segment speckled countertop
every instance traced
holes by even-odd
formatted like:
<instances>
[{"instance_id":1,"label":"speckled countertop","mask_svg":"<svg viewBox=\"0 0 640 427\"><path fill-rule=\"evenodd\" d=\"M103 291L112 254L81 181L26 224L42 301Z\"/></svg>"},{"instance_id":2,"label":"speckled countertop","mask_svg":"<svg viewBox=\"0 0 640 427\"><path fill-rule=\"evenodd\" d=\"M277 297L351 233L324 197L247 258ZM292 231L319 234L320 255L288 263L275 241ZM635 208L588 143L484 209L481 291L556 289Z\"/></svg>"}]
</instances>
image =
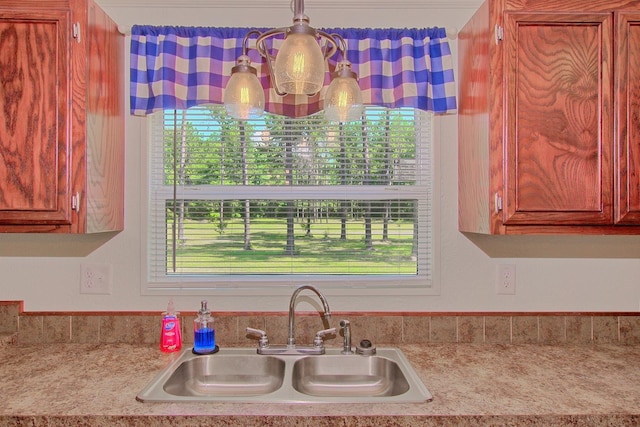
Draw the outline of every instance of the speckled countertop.
<instances>
[{"instance_id":1,"label":"speckled countertop","mask_svg":"<svg viewBox=\"0 0 640 427\"><path fill-rule=\"evenodd\" d=\"M399 345L435 398L432 402L419 404L249 404L209 403L205 404L143 403L136 401L135 396L152 378L176 356L164 354L150 346L55 344L46 346L0 346L0 378L2 382L0 413L0 425L86 425L189 426L200 425L251 426L255 425L292 426L364 425L387 426L633 426L640 425L640 348L633 346L520 346L449 344Z\"/></svg>"}]
</instances>

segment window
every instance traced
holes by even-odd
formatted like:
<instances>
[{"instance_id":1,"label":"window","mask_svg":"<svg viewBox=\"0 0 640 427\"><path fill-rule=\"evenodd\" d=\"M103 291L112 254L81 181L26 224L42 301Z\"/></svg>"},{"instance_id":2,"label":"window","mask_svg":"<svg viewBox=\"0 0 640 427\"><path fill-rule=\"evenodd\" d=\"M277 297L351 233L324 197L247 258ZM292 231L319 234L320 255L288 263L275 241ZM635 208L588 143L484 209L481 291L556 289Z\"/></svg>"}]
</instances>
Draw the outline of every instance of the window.
<instances>
[{"instance_id":1,"label":"window","mask_svg":"<svg viewBox=\"0 0 640 427\"><path fill-rule=\"evenodd\" d=\"M438 293L434 277L432 127L432 114L420 110L367 107L361 122L340 125L327 123L322 114L296 119L267 114L260 120L241 122L228 118L221 106L214 105L154 114L151 127L147 264L148 280L147 291L175 290L249 289L288 286L303 283L321 283L324 289L366 288L376 290L420 289L422 293Z\"/></svg>"}]
</instances>

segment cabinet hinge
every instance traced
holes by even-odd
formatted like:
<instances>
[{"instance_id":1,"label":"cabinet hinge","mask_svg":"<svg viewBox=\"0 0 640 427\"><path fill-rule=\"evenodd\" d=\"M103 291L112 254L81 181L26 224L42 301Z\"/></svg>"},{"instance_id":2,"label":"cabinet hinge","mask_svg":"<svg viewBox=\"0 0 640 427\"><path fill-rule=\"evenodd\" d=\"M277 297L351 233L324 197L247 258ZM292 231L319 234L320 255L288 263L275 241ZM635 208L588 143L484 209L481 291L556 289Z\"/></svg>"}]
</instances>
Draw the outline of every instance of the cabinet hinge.
<instances>
[{"instance_id":1,"label":"cabinet hinge","mask_svg":"<svg viewBox=\"0 0 640 427\"><path fill-rule=\"evenodd\" d=\"M77 192L73 195L72 194L71 202L72 206L72 210L78 212L80 211L80 194L81 193Z\"/></svg>"},{"instance_id":2,"label":"cabinet hinge","mask_svg":"<svg viewBox=\"0 0 640 427\"><path fill-rule=\"evenodd\" d=\"M81 27L79 22L77 22L72 25L72 34L74 39L79 43L81 42Z\"/></svg>"},{"instance_id":3,"label":"cabinet hinge","mask_svg":"<svg viewBox=\"0 0 640 427\"><path fill-rule=\"evenodd\" d=\"M495 193L494 198L494 205L495 213L500 213L498 212L502 211L503 207L502 197L497 193Z\"/></svg>"},{"instance_id":4,"label":"cabinet hinge","mask_svg":"<svg viewBox=\"0 0 640 427\"><path fill-rule=\"evenodd\" d=\"M495 25L494 32L495 38L495 42L497 46L501 40L502 41L504 38L504 31L503 27L499 25Z\"/></svg>"}]
</instances>

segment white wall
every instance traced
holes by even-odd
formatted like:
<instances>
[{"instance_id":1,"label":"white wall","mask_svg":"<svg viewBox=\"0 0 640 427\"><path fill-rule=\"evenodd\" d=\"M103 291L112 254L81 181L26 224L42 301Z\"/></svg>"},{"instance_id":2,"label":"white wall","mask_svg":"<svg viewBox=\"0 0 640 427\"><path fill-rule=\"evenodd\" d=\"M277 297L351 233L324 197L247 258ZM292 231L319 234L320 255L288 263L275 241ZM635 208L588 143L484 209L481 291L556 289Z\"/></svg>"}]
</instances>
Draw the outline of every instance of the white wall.
<instances>
[{"instance_id":1,"label":"white wall","mask_svg":"<svg viewBox=\"0 0 640 427\"><path fill-rule=\"evenodd\" d=\"M333 310L428 311L638 311L640 299L640 238L570 237L478 238L484 251L457 230L457 120L455 116L437 117L441 195L440 202L440 295L419 297L383 297L331 296L330 301ZM94 236L87 238L66 236L0 235L0 300L24 300L27 311L162 310L168 297L142 296L139 288L143 279L141 230L146 226L141 214L144 174L140 171L146 160L146 142L140 137L146 124L144 119L127 117L126 133L126 230L114 236ZM134 24L224 26L289 26L291 21L287 0L192 0L180 3L180 8L172 8L169 0L97 0L124 30ZM478 5L478 1L452 1L406 0L387 4L382 0L307 0L306 11L315 27L418 27L439 26L461 28ZM207 296L213 310L246 311L266 310L286 311L288 302L287 296L269 297L219 295ZM85 295L79 293L80 265L89 262L110 263L113 267L113 295ZM495 295L496 265L502 263L516 264L517 269L517 293L512 296ZM179 310L197 310L201 296L175 297ZM493 258L486 253L495 254L507 258ZM349 9L346 4L355 4L358 8Z\"/></svg>"}]
</instances>

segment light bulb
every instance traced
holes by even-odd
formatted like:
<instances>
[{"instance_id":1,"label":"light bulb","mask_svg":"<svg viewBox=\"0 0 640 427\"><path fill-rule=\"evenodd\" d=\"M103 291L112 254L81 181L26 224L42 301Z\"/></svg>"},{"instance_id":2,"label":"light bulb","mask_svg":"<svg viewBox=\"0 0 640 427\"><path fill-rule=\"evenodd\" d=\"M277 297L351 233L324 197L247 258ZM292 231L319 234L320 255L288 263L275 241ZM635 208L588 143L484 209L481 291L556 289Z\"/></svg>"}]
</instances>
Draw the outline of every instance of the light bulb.
<instances>
[{"instance_id":1,"label":"light bulb","mask_svg":"<svg viewBox=\"0 0 640 427\"><path fill-rule=\"evenodd\" d=\"M263 115L265 102L264 92L254 68L242 62L242 57L238 60L239 66L235 67L225 89L223 96L223 102L228 115L236 119L243 120L259 118Z\"/></svg>"},{"instance_id":2,"label":"light bulb","mask_svg":"<svg viewBox=\"0 0 640 427\"><path fill-rule=\"evenodd\" d=\"M291 94L301 94L312 95L320 91L324 83L325 67L325 59L319 44L315 37L309 34L299 33L292 33L287 35L275 58L274 71L275 82L280 92Z\"/></svg>"},{"instance_id":3,"label":"light bulb","mask_svg":"<svg viewBox=\"0 0 640 427\"><path fill-rule=\"evenodd\" d=\"M363 104L361 92L356 80L355 75L350 69L350 64L346 63L340 63L332 81L327 90L324 101L324 108L325 116L329 121L338 122L347 122L360 120L363 112Z\"/></svg>"}]
</instances>

